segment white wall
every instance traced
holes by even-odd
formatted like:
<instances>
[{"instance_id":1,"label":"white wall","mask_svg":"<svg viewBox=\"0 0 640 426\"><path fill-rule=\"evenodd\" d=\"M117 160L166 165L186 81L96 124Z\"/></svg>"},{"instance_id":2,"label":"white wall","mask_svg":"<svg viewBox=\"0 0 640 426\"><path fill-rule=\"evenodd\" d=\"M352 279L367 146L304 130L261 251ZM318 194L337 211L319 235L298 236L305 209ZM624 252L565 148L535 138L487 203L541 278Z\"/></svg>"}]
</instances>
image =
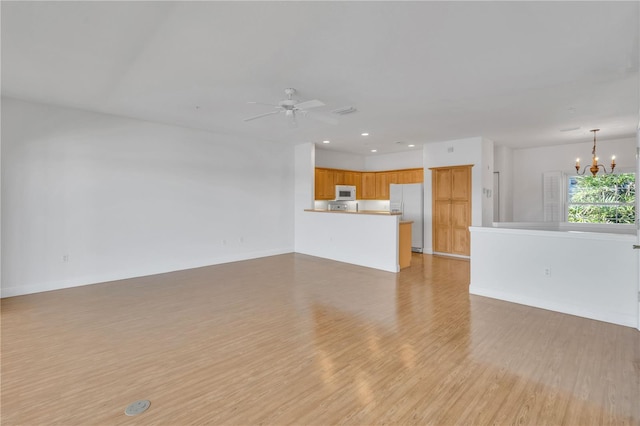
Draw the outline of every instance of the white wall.
<instances>
[{"instance_id":1,"label":"white wall","mask_svg":"<svg viewBox=\"0 0 640 426\"><path fill-rule=\"evenodd\" d=\"M422 151L418 146L408 151L387 154L373 155L365 157L365 170L370 171L379 171L394 170L412 168L423 168L423 160Z\"/></svg>"},{"instance_id":2,"label":"white wall","mask_svg":"<svg viewBox=\"0 0 640 426\"><path fill-rule=\"evenodd\" d=\"M513 150L505 146L494 146L494 172L499 172L499 188L493 188L494 194L494 198L499 195L499 217L500 221L507 222L513 221Z\"/></svg>"},{"instance_id":3,"label":"white wall","mask_svg":"<svg viewBox=\"0 0 640 426\"><path fill-rule=\"evenodd\" d=\"M482 161L479 166L482 170L482 226L491 226L493 222L493 211L494 207L493 200L493 183L494 161L494 148L493 141L482 137Z\"/></svg>"},{"instance_id":4,"label":"white wall","mask_svg":"<svg viewBox=\"0 0 640 426\"><path fill-rule=\"evenodd\" d=\"M320 146L316 146L315 163L316 167L321 167L365 171L381 171L423 167L423 162L422 151L419 147L409 151L387 154L364 156L324 149Z\"/></svg>"},{"instance_id":5,"label":"white wall","mask_svg":"<svg viewBox=\"0 0 640 426\"><path fill-rule=\"evenodd\" d=\"M315 146L315 167L320 167L353 170L365 170L365 161L364 156L324 149L320 146Z\"/></svg>"},{"instance_id":6,"label":"white wall","mask_svg":"<svg viewBox=\"0 0 640 426\"><path fill-rule=\"evenodd\" d=\"M294 159L295 188L294 201L294 216L295 220L294 231L294 248L300 245L299 240L301 235L296 229L301 226L302 217L305 209L313 209L316 202L314 201L315 193L314 180L315 182L315 166L316 154L318 151L313 143L304 143L295 146Z\"/></svg>"},{"instance_id":7,"label":"white wall","mask_svg":"<svg viewBox=\"0 0 640 426\"><path fill-rule=\"evenodd\" d=\"M2 98L2 296L8 296L164 272L293 251L293 168L294 160L293 147L101 114Z\"/></svg>"},{"instance_id":8,"label":"white wall","mask_svg":"<svg viewBox=\"0 0 640 426\"><path fill-rule=\"evenodd\" d=\"M543 173L549 171L559 171L575 175L575 159L580 158L582 167L590 163L591 154L593 143L589 142L513 150L513 222L532 222L544 220L543 207ZM609 169L611 155L616 155L616 171L630 170L635 172L635 149L636 143L635 138L612 140L598 140L597 147L597 153L602 163Z\"/></svg>"},{"instance_id":9,"label":"white wall","mask_svg":"<svg viewBox=\"0 0 640 426\"><path fill-rule=\"evenodd\" d=\"M486 196L486 188L491 189L493 180L493 142L479 137L471 138L425 144L423 148L425 174L424 179L425 194L424 199L424 253L433 253L432 234L432 174L429 168L462 165L472 165L472 226L491 226L493 211L492 198Z\"/></svg>"},{"instance_id":10,"label":"white wall","mask_svg":"<svg viewBox=\"0 0 640 426\"><path fill-rule=\"evenodd\" d=\"M633 235L622 235L576 232L488 228L471 228L471 278L470 293L632 327L636 327L638 314L637 289L637 277L638 257L631 247L637 237Z\"/></svg>"},{"instance_id":11,"label":"white wall","mask_svg":"<svg viewBox=\"0 0 640 426\"><path fill-rule=\"evenodd\" d=\"M313 208L314 204L315 190L314 184L315 176L315 157L317 152L313 143L304 143L295 146L294 150L295 190L294 203L296 212Z\"/></svg>"}]
</instances>

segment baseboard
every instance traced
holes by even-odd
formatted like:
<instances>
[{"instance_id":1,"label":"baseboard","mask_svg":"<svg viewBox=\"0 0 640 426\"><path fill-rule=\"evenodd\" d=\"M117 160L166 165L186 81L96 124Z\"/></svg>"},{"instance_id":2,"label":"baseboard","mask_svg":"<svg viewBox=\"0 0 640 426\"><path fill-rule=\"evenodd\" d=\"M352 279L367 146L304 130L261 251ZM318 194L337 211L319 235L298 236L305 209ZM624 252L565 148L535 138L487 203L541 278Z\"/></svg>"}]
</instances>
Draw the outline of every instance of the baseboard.
<instances>
[{"instance_id":1,"label":"baseboard","mask_svg":"<svg viewBox=\"0 0 640 426\"><path fill-rule=\"evenodd\" d=\"M546 300L533 298L526 296L499 291L471 284L469 288L469 293L471 294L505 301L547 310L615 324L635 328L637 328L637 318L633 315L629 315L616 312L602 311L569 304Z\"/></svg>"},{"instance_id":2,"label":"baseboard","mask_svg":"<svg viewBox=\"0 0 640 426\"><path fill-rule=\"evenodd\" d=\"M68 280L60 280L41 283L25 286L10 286L2 288L0 294L0 298L4 298L30 294L108 282L160 274L221 264L254 259L290 253L293 253L293 249L276 249L245 253L211 259L201 259L197 261L177 262L169 266L163 264L163 268L128 270L110 273L78 277Z\"/></svg>"},{"instance_id":3,"label":"baseboard","mask_svg":"<svg viewBox=\"0 0 640 426\"><path fill-rule=\"evenodd\" d=\"M469 260L470 258L470 256L461 255L449 253L441 252L434 252L431 254L440 256L451 257L456 258Z\"/></svg>"}]
</instances>

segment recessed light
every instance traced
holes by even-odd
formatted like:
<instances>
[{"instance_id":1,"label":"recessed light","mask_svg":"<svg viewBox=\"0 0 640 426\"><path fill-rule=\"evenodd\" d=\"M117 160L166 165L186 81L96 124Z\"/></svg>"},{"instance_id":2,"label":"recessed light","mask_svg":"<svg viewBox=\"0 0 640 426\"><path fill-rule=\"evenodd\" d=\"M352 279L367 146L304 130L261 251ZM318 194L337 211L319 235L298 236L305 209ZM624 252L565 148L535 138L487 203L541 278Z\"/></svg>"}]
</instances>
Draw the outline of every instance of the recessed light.
<instances>
[{"instance_id":1,"label":"recessed light","mask_svg":"<svg viewBox=\"0 0 640 426\"><path fill-rule=\"evenodd\" d=\"M376 151L377 153L377 149L371 149L371 152L375 153Z\"/></svg>"},{"instance_id":2,"label":"recessed light","mask_svg":"<svg viewBox=\"0 0 640 426\"><path fill-rule=\"evenodd\" d=\"M328 144L331 142L329 140L325 140L321 143Z\"/></svg>"},{"instance_id":3,"label":"recessed light","mask_svg":"<svg viewBox=\"0 0 640 426\"><path fill-rule=\"evenodd\" d=\"M416 146L413 144L409 144L408 147L411 148Z\"/></svg>"},{"instance_id":4,"label":"recessed light","mask_svg":"<svg viewBox=\"0 0 640 426\"><path fill-rule=\"evenodd\" d=\"M369 133L365 132L360 134L362 135L360 136L369 136Z\"/></svg>"}]
</instances>

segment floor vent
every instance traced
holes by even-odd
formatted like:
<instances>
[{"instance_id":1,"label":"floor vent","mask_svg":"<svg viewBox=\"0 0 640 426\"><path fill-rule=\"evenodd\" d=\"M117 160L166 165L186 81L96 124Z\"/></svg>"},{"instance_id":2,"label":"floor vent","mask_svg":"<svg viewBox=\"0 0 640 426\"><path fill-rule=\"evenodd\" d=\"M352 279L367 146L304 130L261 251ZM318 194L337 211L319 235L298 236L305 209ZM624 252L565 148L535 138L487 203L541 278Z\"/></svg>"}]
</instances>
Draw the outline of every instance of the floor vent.
<instances>
[{"instance_id":1,"label":"floor vent","mask_svg":"<svg viewBox=\"0 0 640 426\"><path fill-rule=\"evenodd\" d=\"M125 410L125 414L128 416L134 416L140 414L148 409L150 405L150 401L146 400L139 400L130 404Z\"/></svg>"}]
</instances>

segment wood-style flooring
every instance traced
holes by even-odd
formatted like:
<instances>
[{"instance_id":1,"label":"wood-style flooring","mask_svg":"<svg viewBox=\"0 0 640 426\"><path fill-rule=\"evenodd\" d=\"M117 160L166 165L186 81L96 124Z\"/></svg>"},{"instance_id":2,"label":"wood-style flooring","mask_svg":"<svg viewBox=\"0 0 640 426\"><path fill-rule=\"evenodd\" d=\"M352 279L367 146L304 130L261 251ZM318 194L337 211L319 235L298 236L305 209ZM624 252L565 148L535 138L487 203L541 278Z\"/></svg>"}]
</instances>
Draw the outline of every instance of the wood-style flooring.
<instances>
[{"instance_id":1,"label":"wood-style flooring","mask_svg":"<svg viewBox=\"0 0 640 426\"><path fill-rule=\"evenodd\" d=\"M417 424L640 425L640 332L634 329L470 295L468 260L413 254L412 266L394 274L297 254L290 254L166 274L2 299L1 425L248 425ZM127 404L140 399L151 400L150 410L132 418L123 414Z\"/></svg>"}]
</instances>

